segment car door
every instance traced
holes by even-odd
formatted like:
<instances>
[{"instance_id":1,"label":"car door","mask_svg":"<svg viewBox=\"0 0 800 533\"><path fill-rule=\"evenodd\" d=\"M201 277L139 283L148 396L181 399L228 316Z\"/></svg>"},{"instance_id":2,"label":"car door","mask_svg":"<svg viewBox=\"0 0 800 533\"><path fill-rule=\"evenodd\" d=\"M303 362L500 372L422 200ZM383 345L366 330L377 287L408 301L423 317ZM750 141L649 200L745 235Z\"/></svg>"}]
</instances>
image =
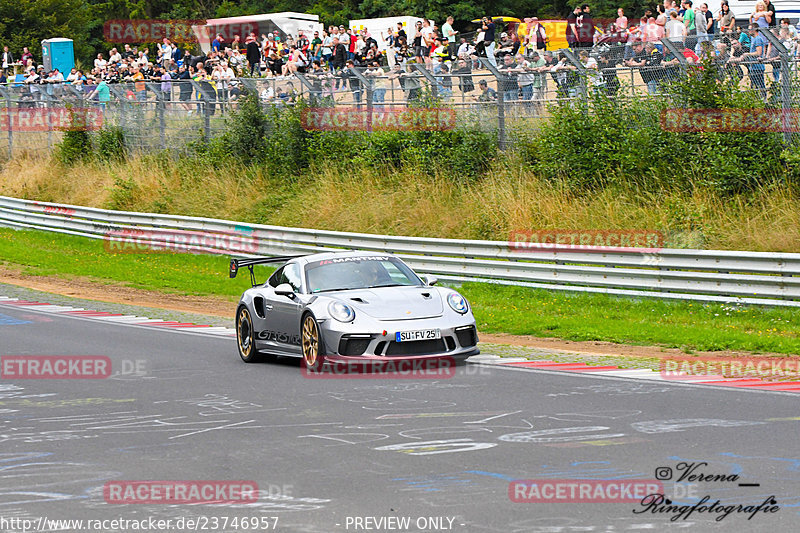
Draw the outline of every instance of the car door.
<instances>
[{"instance_id":1,"label":"car door","mask_svg":"<svg viewBox=\"0 0 800 533\"><path fill-rule=\"evenodd\" d=\"M277 333L275 340L280 349L300 354L300 315L302 304L297 296L292 297L274 294L275 286L271 287L272 293L269 303L273 307L267 311L270 327ZM296 263L289 263L283 267L280 277L276 281L280 284L289 284L296 294L301 292L301 272L300 265Z\"/></svg>"}]
</instances>

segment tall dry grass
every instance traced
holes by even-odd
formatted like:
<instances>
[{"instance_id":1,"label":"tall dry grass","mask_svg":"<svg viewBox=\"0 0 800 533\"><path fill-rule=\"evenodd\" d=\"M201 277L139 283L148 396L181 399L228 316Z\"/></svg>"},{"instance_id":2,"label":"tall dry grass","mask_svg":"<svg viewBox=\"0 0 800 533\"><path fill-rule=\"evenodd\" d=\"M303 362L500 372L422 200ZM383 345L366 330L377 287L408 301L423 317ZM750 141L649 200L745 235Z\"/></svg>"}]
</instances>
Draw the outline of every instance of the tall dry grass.
<instances>
[{"instance_id":1,"label":"tall dry grass","mask_svg":"<svg viewBox=\"0 0 800 533\"><path fill-rule=\"evenodd\" d=\"M150 156L112 163L86 162L67 168L47 160L20 158L6 163L0 172L0 194L33 199L90 206L224 218L252 222L357 232L472 239L506 240L513 230L540 229L651 229L665 232L668 246L767 251L800 252L800 197L788 186L774 185L747 195L724 198L706 190L650 192L618 186L592 193L575 193L559 182L544 181L519 164L510 161L476 182L456 182L435 173L384 168L344 169L327 165L292 180L277 178L267 170L231 163L218 168L191 161L178 161Z\"/></svg>"}]
</instances>

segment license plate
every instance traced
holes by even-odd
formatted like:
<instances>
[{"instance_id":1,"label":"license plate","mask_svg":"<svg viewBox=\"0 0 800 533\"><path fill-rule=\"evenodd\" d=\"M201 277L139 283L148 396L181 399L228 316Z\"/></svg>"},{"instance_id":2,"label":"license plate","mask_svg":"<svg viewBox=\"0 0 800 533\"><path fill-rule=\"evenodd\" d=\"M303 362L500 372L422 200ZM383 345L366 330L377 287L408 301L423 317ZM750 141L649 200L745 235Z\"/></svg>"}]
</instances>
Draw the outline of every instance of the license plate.
<instances>
[{"instance_id":1,"label":"license plate","mask_svg":"<svg viewBox=\"0 0 800 533\"><path fill-rule=\"evenodd\" d=\"M426 329L424 330L419 330L396 332L396 342L402 342L441 339L441 333L440 329Z\"/></svg>"}]
</instances>

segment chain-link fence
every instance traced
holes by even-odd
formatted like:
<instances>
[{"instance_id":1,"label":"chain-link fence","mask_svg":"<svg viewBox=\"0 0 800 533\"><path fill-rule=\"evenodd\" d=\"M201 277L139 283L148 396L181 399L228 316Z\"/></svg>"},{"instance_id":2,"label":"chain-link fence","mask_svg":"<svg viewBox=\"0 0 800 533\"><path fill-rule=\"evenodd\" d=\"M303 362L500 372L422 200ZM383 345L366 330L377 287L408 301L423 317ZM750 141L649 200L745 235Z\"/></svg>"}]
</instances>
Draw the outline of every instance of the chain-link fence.
<instances>
[{"instance_id":1,"label":"chain-link fence","mask_svg":"<svg viewBox=\"0 0 800 533\"><path fill-rule=\"evenodd\" d=\"M566 105L587 99L595 90L614 98L642 98L660 95L667 83L686 74L690 67L710 58L714 67L736 82L741 91L750 92L777 108L792 108L800 49L799 40L785 33L789 30L764 28L711 35L697 35L640 43L606 39L589 48L533 51L516 55L513 49L500 49L493 63L484 57L462 57L447 61L399 64L391 68L361 67L330 69L314 66L290 76L243 77L232 80L184 80L108 83L108 93L91 84L87 85L12 82L0 88L2 113L0 153L11 157L25 153L48 153L62 137L63 118L70 108L93 109L98 116L95 126L117 126L124 131L127 147L134 152L168 149L181 151L192 141L213 138L225 130L225 118L247 91L255 91L265 108L291 106L302 100L314 106L335 108L350 107L377 113L392 108L432 104L454 109L457 124L496 131L501 149L511 146L516 139L537 130L542 120L550 116L551 105Z\"/></svg>"}]
</instances>

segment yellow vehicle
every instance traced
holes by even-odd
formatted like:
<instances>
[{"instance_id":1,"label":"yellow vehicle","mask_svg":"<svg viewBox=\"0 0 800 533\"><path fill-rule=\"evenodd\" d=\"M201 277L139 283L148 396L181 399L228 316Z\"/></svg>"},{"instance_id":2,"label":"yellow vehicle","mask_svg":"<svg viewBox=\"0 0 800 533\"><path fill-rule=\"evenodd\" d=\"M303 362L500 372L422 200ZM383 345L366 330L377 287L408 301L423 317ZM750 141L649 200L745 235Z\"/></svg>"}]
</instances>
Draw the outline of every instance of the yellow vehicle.
<instances>
[{"instance_id":1,"label":"yellow vehicle","mask_svg":"<svg viewBox=\"0 0 800 533\"><path fill-rule=\"evenodd\" d=\"M548 40L547 43L547 50L558 50L564 48L568 48L568 44L566 38L566 32L567 24L566 20L540 20L539 22L545 29ZM511 23L508 32L516 31L518 37L520 42L524 42L524 38L528 31L528 24L524 22L517 24Z\"/></svg>"}]
</instances>

